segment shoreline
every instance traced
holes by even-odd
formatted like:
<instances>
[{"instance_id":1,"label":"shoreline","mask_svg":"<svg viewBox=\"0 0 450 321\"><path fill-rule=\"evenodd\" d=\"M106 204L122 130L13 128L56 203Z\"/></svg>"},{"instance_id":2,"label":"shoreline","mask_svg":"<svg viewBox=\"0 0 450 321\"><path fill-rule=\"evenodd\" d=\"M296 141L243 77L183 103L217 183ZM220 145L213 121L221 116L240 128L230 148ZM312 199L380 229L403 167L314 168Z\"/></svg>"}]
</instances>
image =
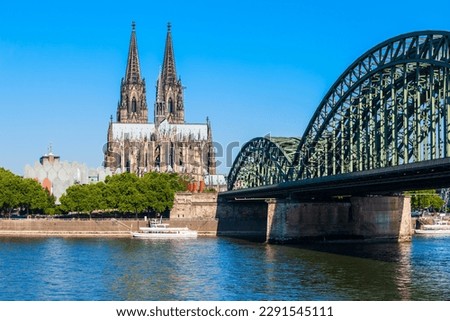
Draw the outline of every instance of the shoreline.
<instances>
[{"instance_id":1,"label":"shoreline","mask_svg":"<svg viewBox=\"0 0 450 321\"><path fill-rule=\"evenodd\" d=\"M0 238L5 237L14 237L23 238L34 237L38 238L43 237L51 237L74 238L133 238L131 233L117 233L113 232L109 233L105 232L100 232L96 233L94 232L72 231L51 232L47 231L0 231ZM211 237L217 237L217 234L214 232L198 232L198 237L204 238Z\"/></svg>"},{"instance_id":2,"label":"shoreline","mask_svg":"<svg viewBox=\"0 0 450 321\"><path fill-rule=\"evenodd\" d=\"M132 238L132 233L138 231L140 227L146 226L148 222L144 220L119 220L115 219L107 220L102 219L100 220L70 220L48 219L26 219L20 220L4 219L0 219L0 237L62 237L85 238ZM217 222L209 220L185 220L175 219L168 221L171 226L176 227L187 227L198 232L199 237L217 237Z\"/></svg>"},{"instance_id":3,"label":"shoreline","mask_svg":"<svg viewBox=\"0 0 450 321\"><path fill-rule=\"evenodd\" d=\"M25 237L23 238L32 237L66 237L89 238L122 238L132 238L132 233L102 232L95 232L73 231L6 231L2 230L0 233L0 237Z\"/></svg>"}]
</instances>

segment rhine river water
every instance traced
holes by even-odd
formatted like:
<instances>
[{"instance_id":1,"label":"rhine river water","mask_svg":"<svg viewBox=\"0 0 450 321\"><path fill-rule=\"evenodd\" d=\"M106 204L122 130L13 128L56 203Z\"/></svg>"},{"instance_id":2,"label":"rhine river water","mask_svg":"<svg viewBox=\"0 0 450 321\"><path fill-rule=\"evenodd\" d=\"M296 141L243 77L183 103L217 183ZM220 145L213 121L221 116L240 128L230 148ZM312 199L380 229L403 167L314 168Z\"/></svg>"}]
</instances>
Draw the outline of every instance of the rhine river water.
<instances>
[{"instance_id":1,"label":"rhine river water","mask_svg":"<svg viewBox=\"0 0 450 321\"><path fill-rule=\"evenodd\" d=\"M415 237L411 243L355 244L325 244L307 248L303 247L272 245L222 238L199 238L195 240L149 240L94 238L2 238L0 240L0 300L228 300L450 300L450 237Z\"/></svg>"}]
</instances>

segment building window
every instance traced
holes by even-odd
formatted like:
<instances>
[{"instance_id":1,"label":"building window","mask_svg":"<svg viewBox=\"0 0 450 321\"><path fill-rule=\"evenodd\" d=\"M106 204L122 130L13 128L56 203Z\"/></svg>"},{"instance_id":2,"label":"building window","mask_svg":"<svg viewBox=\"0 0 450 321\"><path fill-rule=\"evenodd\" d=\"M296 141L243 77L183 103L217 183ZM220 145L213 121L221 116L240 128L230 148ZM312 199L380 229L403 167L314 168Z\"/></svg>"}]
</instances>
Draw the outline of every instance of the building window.
<instances>
[{"instance_id":1,"label":"building window","mask_svg":"<svg viewBox=\"0 0 450 321\"><path fill-rule=\"evenodd\" d=\"M168 105L168 111L169 113L173 113L173 103L172 98L169 98Z\"/></svg>"},{"instance_id":2,"label":"building window","mask_svg":"<svg viewBox=\"0 0 450 321\"><path fill-rule=\"evenodd\" d=\"M136 112L136 101L135 97L133 97L132 102L132 112Z\"/></svg>"},{"instance_id":3,"label":"building window","mask_svg":"<svg viewBox=\"0 0 450 321\"><path fill-rule=\"evenodd\" d=\"M180 148L179 155L179 166L183 166L183 153L182 148Z\"/></svg>"},{"instance_id":4,"label":"building window","mask_svg":"<svg viewBox=\"0 0 450 321\"><path fill-rule=\"evenodd\" d=\"M172 143L170 144L169 159L169 164L172 168L173 170L174 166L174 144Z\"/></svg>"},{"instance_id":5,"label":"building window","mask_svg":"<svg viewBox=\"0 0 450 321\"><path fill-rule=\"evenodd\" d=\"M155 153L154 153L156 157L155 158L155 167L158 168L160 167L160 146L158 145L155 149Z\"/></svg>"}]
</instances>

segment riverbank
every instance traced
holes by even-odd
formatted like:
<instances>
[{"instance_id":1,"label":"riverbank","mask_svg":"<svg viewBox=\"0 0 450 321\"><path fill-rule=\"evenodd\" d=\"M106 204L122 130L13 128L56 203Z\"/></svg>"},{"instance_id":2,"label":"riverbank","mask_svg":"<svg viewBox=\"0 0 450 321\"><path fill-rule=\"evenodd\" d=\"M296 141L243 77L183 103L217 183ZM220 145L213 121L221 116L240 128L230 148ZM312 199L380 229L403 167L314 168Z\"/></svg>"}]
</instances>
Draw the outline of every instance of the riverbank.
<instances>
[{"instance_id":1,"label":"riverbank","mask_svg":"<svg viewBox=\"0 0 450 321\"><path fill-rule=\"evenodd\" d=\"M48 218L30 219L0 219L0 236L37 237L41 236L48 237L130 237L131 233L139 231L139 227L148 227L148 221L141 219L75 219L62 219L47 217ZM213 237L217 236L218 222L216 218L217 204L217 193L185 193L180 192L175 195L174 206L171 211L170 219L163 221L173 227L186 227L197 232L199 236L209 236Z\"/></svg>"},{"instance_id":2,"label":"riverbank","mask_svg":"<svg viewBox=\"0 0 450 321\"><path fill-rule=\"evenodd\" d=\"M10 219L4 219L0 220L0 236L31 237L112 237L116 238L125 237L130 237L132 232L138 231L140 227L148 226L148 221L142 220L93 219L91 220L80 220L76 219L72 220L46 218L44 219L22 219L18 220ZM213 220L187 219L175 219L166 221L172 227L187 227L198 232L199 236L216 236L217 232L217 221Z\"/></svg>"},{"instance_id":3,"label":"riverbank","mask_svg":"<svg viewBox=\"0 0 450 321\"><path fill-rule=\"evenodd\" d=\"M6 219L0 220L0 235L5 236L15 236L34 237L42 236L47 237L52 236L69 237L130 237L131 232L138 230L140 226L144 226L144 223L137 220L117 220L113 219L105 220L70 220L47 218L42 219L26 219L14 220Z\"/></svg>"}]
</instances>

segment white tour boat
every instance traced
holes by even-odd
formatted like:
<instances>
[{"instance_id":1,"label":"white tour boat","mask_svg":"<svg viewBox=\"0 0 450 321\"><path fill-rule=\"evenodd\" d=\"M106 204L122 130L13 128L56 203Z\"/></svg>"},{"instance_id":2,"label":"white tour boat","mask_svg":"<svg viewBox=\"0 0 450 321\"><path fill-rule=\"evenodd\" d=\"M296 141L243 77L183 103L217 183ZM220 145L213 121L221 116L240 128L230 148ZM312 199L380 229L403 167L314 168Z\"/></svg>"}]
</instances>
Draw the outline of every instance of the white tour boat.
<instances>
[{"instance_id":1,"label":"white tour boat","mask_svg":"<svg viewBox=\"0 0 450 321\"><path fill-rule=\"evenodd\" d=\"M197 238L197 231L191 230L186 227L182 228L168 228L169 224L162 223L162 218L159 222L155 219L150 221L150 227L143 227L139 229L139 232L133 233L133 237L138 238L152 239L173 238Z\"/></svg>"}]
</instances>

